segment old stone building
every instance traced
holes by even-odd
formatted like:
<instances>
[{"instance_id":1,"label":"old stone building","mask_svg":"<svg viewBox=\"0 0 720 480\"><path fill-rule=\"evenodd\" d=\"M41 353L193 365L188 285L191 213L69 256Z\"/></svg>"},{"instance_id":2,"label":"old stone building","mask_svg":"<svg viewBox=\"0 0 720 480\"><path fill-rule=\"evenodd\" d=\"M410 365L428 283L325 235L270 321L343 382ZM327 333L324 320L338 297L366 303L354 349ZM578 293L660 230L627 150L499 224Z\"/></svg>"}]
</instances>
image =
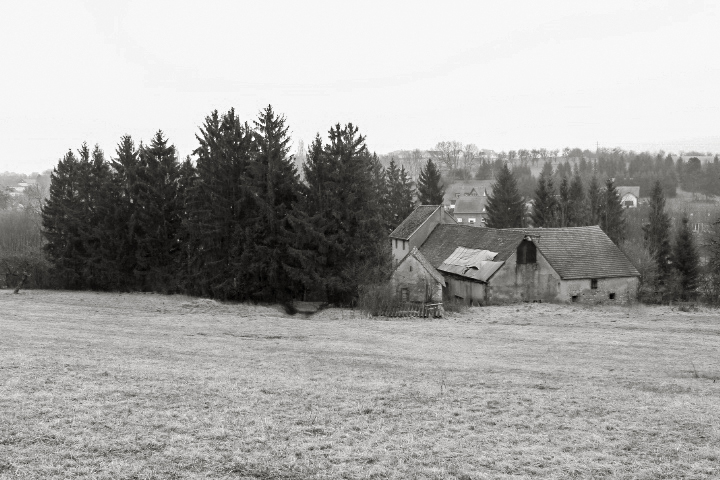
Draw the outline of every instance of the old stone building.
<instances>
[{"instance_id":1,"label":"old stone building","mask_svg":"<svg viewBox=\"0 0 720 480\"><path fill-rule=\"evenodd\" d=\"M480 228L436 221L434 217L425 214L422 235L415 237L412 233L407 239L419 253L443 278L442 295L444 300L454 300L474 304L494 304L518 302L555 302L618 303L630 301L636 297L639 273L627 258L598 226L585 227L542 229L502 229ZM398 268L393 275L392 284L399 296L405 288L409 292L412 287L426 281L427 273L416 267L412 272ZM393 246L393 253L399 265L405 265L403 252Z\"/></svg>"},{"instance_id":2,"label":"old stone building","mask_svg":"<svg viewBox=\"0 0 720 480\"><path fill-rule=\"evenodd\" d=\"M391 281L393 287L399 298L403 301L433 303L442 301L443 289L446 285L444 278L427 260L419 251L416 247L401 261L396 268Z\"/></svg>"}]
</instances>

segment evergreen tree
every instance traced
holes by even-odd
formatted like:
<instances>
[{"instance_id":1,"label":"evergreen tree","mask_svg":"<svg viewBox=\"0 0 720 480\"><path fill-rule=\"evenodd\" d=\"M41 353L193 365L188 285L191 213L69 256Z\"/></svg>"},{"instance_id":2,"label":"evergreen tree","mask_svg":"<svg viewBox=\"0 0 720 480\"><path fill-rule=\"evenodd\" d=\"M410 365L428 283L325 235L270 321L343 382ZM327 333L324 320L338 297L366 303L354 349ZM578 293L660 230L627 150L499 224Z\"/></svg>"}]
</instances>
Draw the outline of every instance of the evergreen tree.
<instances>
[{"instance_id":1,"label":"evergreen tree","mask_svg":"<svg viewBox=\"0 0 720 480\"><path fill-rule=\"evenodd\" d=\"M373 179L373 161L365 143L365 139L351 123L343 127L338 124L329 131L329 143L323 146L319 136L310 147L305 168L307 187L304 200L304 211L296 216L296 223L305 241L302 247L297 249L296 255L303 264L321 273L314 276L322 285L326 300L335 303L348 303L358 296L360 285L376 282L381 279L390 263L386 229L382 213L384 198L379 198Z\"/></svg>"},{"instance_id":2,"label":"evergreen tree","mask_svg":"<svg viewBox=\"0 0 720 480\"><path fill-rule=\"evenodd\" d=\"M590 182L587 195L588 201L588 225L599 225L600 218L601 193L597 178L594 174Z\"/></svg>"},{"instance_id":3,"label":"evergreen tree","mask_svg":"<svg viewBox=\"0 0 720 480\"><path fill-rule=\"evenodd\" d=\"M403 166L399 168L392 159L386 172L387 182L387 205L389 206L388 231L394 230L414 209L414 190L413 185Z\"/></svg>"},{"instance_id":4,"label":"evergreen tree","mask_svg":"<svg viewBox=\"0 0 720 480\"><path fill-rule=\"evenodd\" d=\"M112 270L113 282L107 287L112 289L129 290L137 288L134 272L136 268L137 238L138 178L139 161L138 152L132 139L129 135L125 135L121 139L116 149L117 158L112 158L110 163L111 171L111 182L108 187L110 200L115 203L114 213L107 217L105 231L108 232L105 242L105 258L112 264L107 267Z\"/></svg>"},{"instance_id":5,"label":"evergreen tree","mask_svg":"<svg viewBox=\"0 0 720 480\"><path fill-rule=\"evenodd\" d=\"M184 269L189 276L185 288L194 294L229 300L250 299L255 287L252 273L242 269L248 261L243 259L246 245L254 240L248 227L256 220L253 201L255 193L249 171L251 159L256 153L254 134L247 124L242 124L232 108L228 113L221 116L215 110L208 116L196 137L200 145L193 152L197 157L195 176L187 191L187 263Z\"/></svg>"},{"instance_id":6,"label":"evergreen tree","mask_svg":"<svg viewBox=\"0 0 720 480\"><path fill-rule=\"evenodd\" d=\"M673 252L673 264L678 276L679 295L682 300L687 300L695 297L699 281L700 272L699 265L699 254L689 225L689 221L686 212L682 218L676 236L676 240Z\"/></svg>"},{"instance_id":7,"label":"evergreen tree","mask_svg":"<svg viewBox=\"0 0 720 480\"><path fill-rule=\"evenodd\" d=\"M545 176L546 179L551 178L553 174L553 170L552 165L550 161L546 161L543 165L542 170L540 174L541 176Z\"/></svg>"},{"instance_id":8,"label":"evergreen tree","mask_svg":"<svg viewBox=\"0 0 720 480\"><path fill-rule=\"evenodd\" d=\"M162 131L158 131L152 140L149 147L141 146L139 154L137 223L138 227L138 241L136 253L137 264L136 269L141 288L159 292L168 293L177 291L179 286L176 275L178 268L177 261L180 247L177 236L182 218L178 206L177 189L180 169L180 165L177 159L175 147L169 144Z\"/></svg>"},{"instance_id":9,"label":"evergreen tree","mask_svg":"<svg viewBox=\"0 0 720 480\"><path fill-rule=\"evenodd\" d=\"M705 242L705 247L707 248L708 256L707 274L708 281L705 287L707 300L716 305L720 303L720 216L712 224L709 231L706 233Z\"/></svg>"},{"instance_id":10,"label":"evergreen tree","mask_svg":"<svg viewBox=\"0 0 720 480\"><path fill-rule=\"evenodd\" d=\"M569 219L570 199L569 184L566 176L563 175L559 186L558 209L558 227L565 227L569 226Z\"/></svg>"},{"instance_id":11,"label":"evergreen tree","mask_svg":"<svg viewBox=\"0 0 720 480\"><path fill-rule=\"evenodd\" d=\"M299 179L289 147L290 140L284 116L276 116L271 106L267 106L260 114L258 120L254 122L257 153L250 164L250 174L254 189L252 197L256 219L249 226L246 247L243 253L244 264L243 269L254 276L253 298L266 301L287 301L292 299L297 288L289 281L292 277L290 272L292 259L288 256L288 250L294 243L294 233L288 216L299 195Z\"/></svg>"},{"instance_id":12,"label":"evergreen tree","mask_svg":"<svg viewBox=\"0 0 720 480\"><path fill-rule=\"evenodd\" d=\"M671 254L670 238L670 220L669 216L665 211L665 199L660 181L656 181L651 194L649 205L650 210L649 215L649 223L643 227L645 244L656 265L656 269L655 290L664 291L668 281L671 267L669 262Z\"/></svg>"},{"instance_id":13,"label":"evergreen tree","mask_svg":"<svg viewBox=\"0 0 720 480\"><path fill-rule=\"evenodd\" d=\"M117 274L115 270L115 265L110 256L111 252L110 245L114 240L114 233L111 229L110 219L114 219L117 206L117 196L111 180L109 163L105 160L103 151L96 145L92 152L84 145L81 151L80 165L84 173L82 179L83 215L84 219L82 231L85 255L83 259L84 268L83 274L86 287L93 289L107 289L115 287L117 283Z\"/></svg>"},{"instance_id":14,"label":"evergreen tree","mask_svg":"<svg viewBox=\"0 0 720 480\"><path fill-rule=\"evenodd\" d=\"M555 226L557 212L557 201L555 197L554 184L553 186L552 176L541 174L536 189L531 218L534 226L539 228L542 227L546 228Z\"/></svg>"},{"instance_id":15,"label":"evergreen tree","mask_svg":"<svg viewBox=\"0 0 720 480\"><path fill-rule=\"evenodd\" d=\"M47 241L44 248L52 265L53 274L62 288L73 289L84 287L82 258L85 253L81 232L84 219L82 215L82 206L79 189L80 179L78 158L69 150L52 172L48 199L42 210L43 233Z\"/></svg>"},{"instance_id":16,"label":"evergreen tree","mask_svg":"<svg viewBox=\"0 0 720 480\"><path fill-rule=\"evenodd\" d=\"M493 187L493 192L488 197L487 209L488 215L488 227L495 228L515 228L522 227L524 222L525 208L523 199L518 192L516 179L505 163L499 173L496 181Z\"/></svg>"},{"instance_id":17,"label":"evergreen tree","mask_svg":"<svg viewBox=\"0 0 720 480\"><path fill-rule=\"evenodd\" d=\"M419 203L422 205L439 205L443 204L445 190L442 184L441 175L433 161L430 158L420 173L417 186Z\"/></svg>"},{"instance_id":18,"label":"evergreen tree","mask_svg":"<svg viewBox=\"0 0 720 480\"><path fill-rule=\"evenodd\" d=\"M574 227L587 225L588 217L587 204L582 180L579 172L576 172L569 187L568 199L569 197L568 211L567 209L568 226Z\"/></svg>"},{"instance_id":19,"label":"evergreen tree","mask_svg":"<svg viewBox=\"0 0 720 480\"><path fill-rule=\"evenodd\" d=\"M600 227L617 246L625 237L625 221L623 208L621 204L620 197L612 179L607 179L605 189L601 195L600 212Z\"/></svg>"},{"instance_id":20,"label":"evergreen tree","mask_svg":"<svg viewBox=\"0 0 720 480\"><path fill-rule=\"evenodd\" d=\"M303 176L306 182L301 187L300 199L290 219L296 232L296 242L290 252L301 267L296 273L297 280L302 284L304 289L302 297L306 300L328 300L328 285L332 285L340 282L335 267L338 262L337 242L340 236L339 223L334 211L334 206L339 197L339 179L341 166L338 158L327 155L319 133L307 150L306 161L303 165ZM384 172L375 165L373 177L377 181L379 176L384 181Z\"/></svg>"}]
</instances>

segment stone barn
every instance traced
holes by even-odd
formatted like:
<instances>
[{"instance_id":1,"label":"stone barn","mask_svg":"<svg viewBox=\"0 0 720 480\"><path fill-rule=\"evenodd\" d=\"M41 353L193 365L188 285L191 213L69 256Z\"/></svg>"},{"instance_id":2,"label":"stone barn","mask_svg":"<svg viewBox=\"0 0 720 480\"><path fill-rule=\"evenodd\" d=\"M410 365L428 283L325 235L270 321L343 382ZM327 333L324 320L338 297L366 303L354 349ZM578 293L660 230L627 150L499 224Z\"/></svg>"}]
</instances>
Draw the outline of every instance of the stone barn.
<instances>
[{"instance_id":1,"label":"stone barn","mask_svg":"<svg viewBox=\"0 0 720 480\"><path fill-rule=\"evenodd\" d=\"M394 272L391 280L391 284L398 298L404 301L430 303L435 303L442 302L443 290L446 285L444 278L427 260L419 251L417 248L414 248L397 266Z\"/></svg>"},{"instance_id":2,"label":"stone barn","mask_svg":"<svg viewBox=\"0 0 720 480\"><path fill-rule=\"evenodd\" d=\"M424 226L431 231L416 248L423 259L441 275L445 284L442 288L443 299L459 301L471 304L497 304L519 302L547 302L622 303L635 299L637 293L639 273L628 259L598 226L542 229L504 229L476 228L463 225L436 223L431 221ZM409 294L418 277L407 277L407 272L396 269L392 279L395 290L401 293L405 288ZM408 259L408 264L419 261ZM404 256L400 263L406 263Z\"/></svg>"}]
</instances>

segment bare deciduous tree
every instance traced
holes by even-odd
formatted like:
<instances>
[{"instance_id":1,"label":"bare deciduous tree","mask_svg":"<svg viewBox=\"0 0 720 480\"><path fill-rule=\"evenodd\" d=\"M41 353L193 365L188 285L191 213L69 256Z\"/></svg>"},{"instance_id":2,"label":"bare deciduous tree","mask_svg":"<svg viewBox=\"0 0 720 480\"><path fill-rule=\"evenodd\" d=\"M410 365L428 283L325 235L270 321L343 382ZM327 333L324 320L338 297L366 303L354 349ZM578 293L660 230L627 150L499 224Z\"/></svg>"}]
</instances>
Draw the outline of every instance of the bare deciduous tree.
<instances>
[{"instance_id":1,"label":"bare deciduous tree","mask_svg":"<svg viewBox=\"0 0 720 480\"><path fill-rule=\"evenodd\" d=\"M441 141L436 144L433 154L437 161L446 166L447 169L452 170L456 170L459 166L461 155L463 150L463 146L462 142L456 141Z\"/></svg>"}]
</instances>

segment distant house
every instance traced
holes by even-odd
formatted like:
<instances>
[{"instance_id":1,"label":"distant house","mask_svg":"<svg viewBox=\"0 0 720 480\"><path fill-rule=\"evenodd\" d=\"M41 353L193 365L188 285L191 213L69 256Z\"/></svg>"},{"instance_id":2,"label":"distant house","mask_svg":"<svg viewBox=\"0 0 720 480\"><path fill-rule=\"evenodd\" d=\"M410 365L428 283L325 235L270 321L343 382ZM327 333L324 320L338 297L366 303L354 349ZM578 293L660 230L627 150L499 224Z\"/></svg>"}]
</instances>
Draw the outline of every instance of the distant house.
<instances>
[{"instance_id":1,"label":"distant house","mask_svg":"<svg viewBox=\"0 0 720 480\"><path fill-rule=\"evenodd\" d=\"M638 202L640 195L640 186L617 186L616 188L620 196L621 204L625 208L635 208L638 206Z\"/></svg>"},{"instance_id":2,"label":"distant house","mask_svg":"<svg viewBox=\"0 0 720 480\"><path fill-rule=\"evenodd\" d=\"M26 190L29 187L37 184L37 180L31 179L26 179L14 186L10 187L9 194L12 196L19 196L23 194Z\"/></svg>"},{"instance_id":3,"label":"distant house","mask_svg":"<svg viewBox=\"0 0 720 480\"><path fill-rule=\"evenodd\" d=\"M463 197L486 197L492 192L493 180L468 180L466 181L459 181L451 184L445 187L444 204L446 208L452 212L455 208L457 201Z\"/></svg>"},{"instance_id":4,"label":"distant house","mask_svg":"<svg viewBox=\"0 0 720 480\"><path fill-rule=\"evenodd\" d=\"M487 200L487 196L464 196L457 199L455 207L452 211L453 216L458 224L465 224L477 227L485 227L488 215L486 210Z\"/></svg>"},{"instance_id":5,"label":"distant house","mask_svg":"<svg viewBox=\"0 0 720 480\"><path fill-rule=\"evenodd\" d=\"M543 229L508 229L474 228L452 222L442 223L427 215L423 225L423 234L414 240L419 254L399 264L392 277L392 285L398 295L410 298L410 292L423 290L418 285L427 285L429 289L441 284L443 300L454 300L472 304L493 304L519 302L562 302L607 303L628 302L636 297L639 278L639 273L627 258L598 226L586 227ZM431 268L422 267L420 257L443 276L444 286L439 281Z\"/></svg>"}]
</instances>

